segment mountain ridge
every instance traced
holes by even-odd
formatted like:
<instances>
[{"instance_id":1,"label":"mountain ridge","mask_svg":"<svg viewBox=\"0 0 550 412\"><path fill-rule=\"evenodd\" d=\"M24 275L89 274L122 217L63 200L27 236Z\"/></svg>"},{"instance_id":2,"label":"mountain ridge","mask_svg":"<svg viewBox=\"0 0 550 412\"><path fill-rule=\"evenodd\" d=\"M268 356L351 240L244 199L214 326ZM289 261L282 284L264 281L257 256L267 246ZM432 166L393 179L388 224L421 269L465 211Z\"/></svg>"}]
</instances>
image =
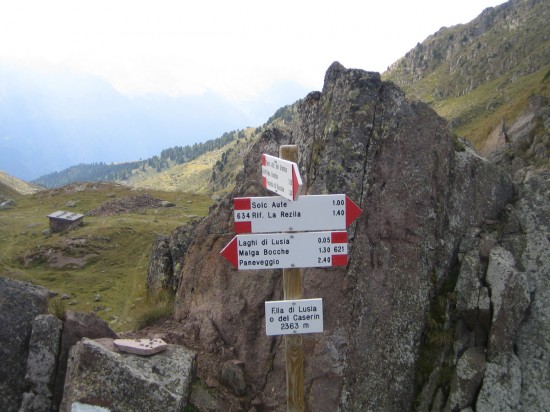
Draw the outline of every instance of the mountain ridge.
<instances>
[{"instance_id":1,"label":"mountain ridge","mask_svg":"<svg viewBox=\"0 0 550 412\"><path fill-rule=\"evenodd\" d=\"M521 115L528 106L529 96L536 95L550 96L550 28L547 23L550 18L550 3L543 0L512 0L499 6L488 8L469 23L441 29L420 43L395 63L383 74L383 78L394 82L409 95L430 104L438 113L448 120L455 131L471 140L478 149L482 147L486 138L501 121L510 122Z\"/></svg>"}]
</instances>

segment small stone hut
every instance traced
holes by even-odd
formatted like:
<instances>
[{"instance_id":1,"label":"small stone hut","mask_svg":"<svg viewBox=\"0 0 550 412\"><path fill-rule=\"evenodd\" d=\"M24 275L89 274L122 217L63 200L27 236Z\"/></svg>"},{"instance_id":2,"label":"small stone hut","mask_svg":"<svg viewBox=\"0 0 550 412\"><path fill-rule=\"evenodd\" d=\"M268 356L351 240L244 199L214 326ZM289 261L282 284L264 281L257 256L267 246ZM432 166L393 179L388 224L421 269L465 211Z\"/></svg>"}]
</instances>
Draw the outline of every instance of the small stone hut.
<instances>
[{"instance_id":1,"label":"small stone hut","mask_svg":"<svg viewBox=\"0 0 550 412\"><path fill-rule=\"evenodd\" d=\"M63 211L57 211L48 215L49 221L50 230L53 232L61 232L69 230L83 225L83 221L84 215L76 213Z\"/></svg>"}]
</instances>

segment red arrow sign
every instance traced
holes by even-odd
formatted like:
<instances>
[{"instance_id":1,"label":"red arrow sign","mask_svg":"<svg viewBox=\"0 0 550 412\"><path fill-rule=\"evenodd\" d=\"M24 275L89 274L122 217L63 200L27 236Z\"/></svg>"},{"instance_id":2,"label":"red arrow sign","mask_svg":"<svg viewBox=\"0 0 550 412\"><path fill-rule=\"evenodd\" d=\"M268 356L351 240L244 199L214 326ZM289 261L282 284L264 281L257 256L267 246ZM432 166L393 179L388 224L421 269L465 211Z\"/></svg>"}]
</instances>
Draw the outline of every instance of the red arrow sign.
<instances>
[{"instance_id":1,"label":"red arrow sign","mask_svg":"<svg viewBox=\"0 0 550 412\"><path fill-rule=\"evenodd\" d=\"M294 231L344 230L363 212L350 198L343 194L336 194L332 195L303 195L293 202L278 196L272 197L234 198L234 227L236 233L266 233Z\"/></svg>"},{"instance_id":2,"label":"red arrow sign","mask_svg":"<svg viewBox=\"0 0 550 412\"><path fill-rule=\"evenodd\" d=\"M290 268L346 266L348 261L347 251L347 231L342 231L308 232L238 235L233 238L220 253L223 257L239 270Z\"/></svg>"},{"instance_id":3,"label":"red arrow sign","mask_svg":"<svg viewBox=\"0 0 550 412\"><path fill-rule=\"evenodd\" d=\"M236 268L238 268L238 247L237 242L238 244L237 236L235 236L230 242L230 243L225 246L220 253L224 258Z\"/></svg>"}]
</instances>

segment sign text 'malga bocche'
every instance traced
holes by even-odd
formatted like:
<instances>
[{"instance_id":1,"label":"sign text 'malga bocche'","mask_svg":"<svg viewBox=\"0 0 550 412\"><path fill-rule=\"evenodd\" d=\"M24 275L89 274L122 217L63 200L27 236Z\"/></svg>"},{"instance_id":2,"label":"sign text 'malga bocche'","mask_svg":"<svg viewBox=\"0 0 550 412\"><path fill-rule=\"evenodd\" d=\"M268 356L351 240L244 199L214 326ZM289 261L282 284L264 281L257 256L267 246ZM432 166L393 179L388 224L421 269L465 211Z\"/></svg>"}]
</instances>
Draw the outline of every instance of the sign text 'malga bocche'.
<instances>
[{"instance_id":1,"label":"sign text 'malga bocche'","mask_svg":"<svg viewBox=\"0 0 550 412\"><path fill-rule=\"evenodd\" d=\"M346 266L348 257L347 231L334 231L332 232L308 232L286 233L274 233L239 235L235 236L232 241L219 253L238 269L265 269Z\"/></svg>"}]
</instances>

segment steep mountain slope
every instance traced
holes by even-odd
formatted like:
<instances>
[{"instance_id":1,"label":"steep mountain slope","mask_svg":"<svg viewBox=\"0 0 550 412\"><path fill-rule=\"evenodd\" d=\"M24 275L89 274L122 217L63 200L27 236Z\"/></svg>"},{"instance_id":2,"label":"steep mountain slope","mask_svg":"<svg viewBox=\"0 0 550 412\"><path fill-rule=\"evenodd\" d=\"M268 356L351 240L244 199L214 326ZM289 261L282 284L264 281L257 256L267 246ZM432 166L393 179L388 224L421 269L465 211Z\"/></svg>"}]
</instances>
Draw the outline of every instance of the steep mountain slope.
<instances>
[{"instance_id":1,"label":"steep mountain slope","mask_svg":"<svg viewBox=\"0 0 550 412\"><path fill-rule=\"evenodd\" d=\"M38 186L30 184L22 180L9 175L7 173L0 171L0 200L3 198L10 198L16 197L19 195L32 194L42 189Z\"/></svg>"},{"instance_id":2,"label":"steep mountain slope","mask_svg":"<svg viewBox=\"0 0 550 412\"><path fill-rule=\"evenodd\" d=\"M418 45L390 67L383 77L396 83L411 96L428 103L441 115L450 121L452 127L460 134L466 136L480 148L489 134L502 120L507 123L516 119L527 108L529 97L536 95L550 96L550 2L543 0L512 0L499 6L487 9L470 23L442 29Z\"/></svg>"},{"instance_id":3,"label":"steep mountain slope","mask_svg":"<svg viewBox=\"0 0 550 412\"><path fill-rule=\"evenodd\" d=\"M138 168L126 179L118 182L140 188L157 188L169 191L180 191L196 193L227 193L233 189L236 175L242 168L242 160L249 146L258 136L258 128L250 128L235 132L235 137L220 147L206 152L196 158L181 164L176 164L158 172L149 168Z\"/></svg>"},{"instance_id":4,"label":"steep mountain slope","mask_svg":"<svg viewBox=\"0 0 550 412\"><path fill-rule=\"evenodd\" d=\"M0 183L0 203L1 203L8 200L9 199L13 199L17 197L20 194L9 186L1 182Z\"/></svg>"}]
</instances>

